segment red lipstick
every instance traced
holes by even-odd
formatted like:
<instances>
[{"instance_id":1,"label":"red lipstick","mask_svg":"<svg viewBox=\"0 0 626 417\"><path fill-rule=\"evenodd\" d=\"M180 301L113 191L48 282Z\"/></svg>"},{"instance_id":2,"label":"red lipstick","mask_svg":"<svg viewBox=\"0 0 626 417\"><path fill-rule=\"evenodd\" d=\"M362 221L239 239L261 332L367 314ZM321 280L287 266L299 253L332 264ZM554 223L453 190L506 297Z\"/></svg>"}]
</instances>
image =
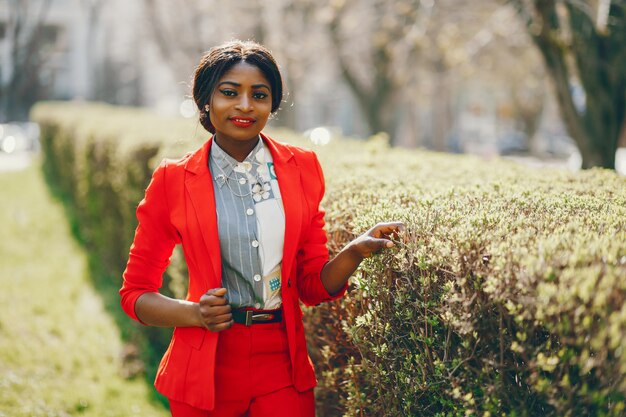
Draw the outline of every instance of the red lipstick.
<instances>
[{"instance_id":1,"label":"red lipstick","mask_svg":"<svg viewBox=\"0 0 626 417\"><path fill-rule=\"evenodd\" d=\"M228 119L236 126L241 128L245 128L249 127L255 122L255 118L245 117L241 117L235 116L237 117L232 117Z\"/></svg>"}]
</instances>

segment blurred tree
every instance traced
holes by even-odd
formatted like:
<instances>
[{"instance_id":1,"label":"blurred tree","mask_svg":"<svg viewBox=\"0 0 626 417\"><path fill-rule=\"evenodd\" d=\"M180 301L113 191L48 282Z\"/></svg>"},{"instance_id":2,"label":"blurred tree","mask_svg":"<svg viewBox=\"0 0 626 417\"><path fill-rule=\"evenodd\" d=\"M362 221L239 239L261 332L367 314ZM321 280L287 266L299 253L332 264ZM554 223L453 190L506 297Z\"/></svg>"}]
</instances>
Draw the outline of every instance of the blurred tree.
<instances>
[{"instance_id":1,"label":"blurred tree","mask_svg":"<svg viewBox=\"0 0 626 417\"><path fill-rule=\"evenodd\" d=\"M540 151L536 133L539 129L546 98L544 81L545 73L539 54L533 46L528 34L524 31L515 12L507 7L499 7L493 3L480 13L486 17L475 14L458 23L472 27L472 21L479 24L479 29L469 39L461 38L455 41L461 46L456 48L466 55L461 59L465 75L465 82L487 77L490 84L502 93L501 111L499 117L499 122L512 121L515 132L509 132L504 135L515 135L518 131L525 136L524 143L511 144L516 151L527 150L539 156Z\"/></svg>"},{"instance_id":2,"label":"blurred tree","mask_svg":"<svg viewBox=\"0 0 626 417\"><path fill-rule=\"evenodd\" d=\"M96 72L96 48L93 46L96 45L96 38L101 22L103 7L106 3L102 0L81 0L80 5L86 16L87 24L86 33L85 52L86 56L85 60L87 68L86 69L86 73L88 78L86 95L88 99L98 99L95 87L94 77Z\"/></svg>"},{"instance_id":3,"label":"blurred tree","mask_svg":"<svg viewBox=\"0 0 626 417\"><path fill-rule=\"evenodd\" d=\"M421 135L422 144L444 152L454 145L449 140L455 128L455 119L458 115L457 102L465 84L474 82L477 75L487 86L495 90L500 83L507 83L507 94L513 108L513 117L522 131L530 138L535 134L541 115L543 97L541 83L537 83L537 59L527 52L533 47L526 35L519 33L519 24L514 13L496 1L486 1L470 4L456 0L339 0L329 1L298 0L302 3L315 3L321 20L327 28L331 41L330 45L346 84L352 92L372 133L384 131L390 134L392 143L417 144L420 140L397 137L401 134ZM524 56L524 62L513 63L518 56Z\"/></svg>"},{"instance_id":4,"label":"blurred tree","mask_svg":"<svg viewBox=\"0 0 626 417\"><path fill-rule=\"evenodd\" d=\"M286 102L278 116L280 124L292 127L310 126L311 121L338 123L334 109L350 107L346 103L337 104L336 88L346 85L352 94L366 128L351 127L353 112L345 113L347 129L364 133L388 132L393 143L413 146L420 144L440 150L448 150L458 111L458 102L464 83L473 82L466 74L480 74L489 88L498 89L492 79L510 80L514 120L520 120L519 127L531 137L536 129L541 112L541 83L534 83L536 58L526 59L528 50L534 51L515 14L496 0L488 0L471 5L455 0L278 0L269 1L242 0L234 4L212 0L143 0L149 33L176 79L187 79L201 53L212 45L231 38L252 38L267 44L281 63L287 91ZM307 108L297 115L291 105L299 94ZM514 64L515 58L522 55L524 60ZM311 104L311 92L315 93L315 104ZM511 80L512 70L518 71Z\"/></svg>"},{"instance_id":5,"label":"blurred tree","mask_svg":"<svg viewBox=\"0 0 626 417\"><path fill-rule=\"evenodd\" d=\"M615 169L615 154L620 138L626 128L626 5L623 1L593 0L511 0L526 24L528 32L543 56L546 68L553 81L560 110L569 133L577 144L582 157L582 165L584 169L597 166Z\"/></svg>"},{"instance_id":6,"label":"blurred tree","mask_svg":"<svg viewBox=\"0 0 626 417\"><path fill-rule=\"evenodd\" d=\"M53 75L50 68L45 65L57 46L58 28L44 24L50 7L51 0L31 1L9 0L7 23L3 31L4 42L1 42L3 61L0 67L2 72L0 79L0 121L22 121L27 120L29 110L36 101L47 97Z\"/></svg>"},{"instance_id":7,"label":"blurred tree","mask_svg":"<svg viewBox=\"0 0 626 417\"><path fill-rule=\"evenodd\" d=\"M199 56L215 42L218 32L217 21L211 21L206 17L211 15L211 11L215 14L219 14L219 6L213 0L201 1L190 1L178 0L174 1L152 0L144 0L143 3L146 13L148 30L160 53L174 74L179 75L185 74L189 75L197 63Z\"/></svg>"},{"instance_id":8,"label":"blurred tree","mask_svg":"<svg viewBox=\"0 0 626 417\"><path fill-rule=\"evenodd\" d=\"M415 72L402 69L415 68L424 34L424 29L428 16L427 11L433 8L434 1L404 0L340 0L327 2L320 12L321 19L327 25L334 53L344 80L354 95L371 133L387 132L394 141L397 122L394 118L397 103L400 99L402 89L410 83Z\"/></svg>"},{"instance_id":9,"label":"blurred tree","mask_svg":"<svg viewBox=\"0 0 626 417\"><path fill-rule=\"evenodd\" d=\"M175 74L188 76L195 67L201 55L215 44L231 38L253 39L263 44L266 36L264 9L270 6L258 0L248 0L239 2L235 4L213 0L144 0L143 4L148 18L148 29L160 52Z\"/></svg>"}]
</instances>

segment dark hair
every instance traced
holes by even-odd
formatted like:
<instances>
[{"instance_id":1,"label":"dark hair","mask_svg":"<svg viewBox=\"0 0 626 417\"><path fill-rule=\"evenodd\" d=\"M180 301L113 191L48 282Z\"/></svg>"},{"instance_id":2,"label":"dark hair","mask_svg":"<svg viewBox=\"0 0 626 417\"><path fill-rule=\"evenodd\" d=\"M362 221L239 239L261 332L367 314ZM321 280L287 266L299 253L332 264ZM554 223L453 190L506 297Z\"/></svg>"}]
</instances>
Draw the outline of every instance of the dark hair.
<instances>
[{"instance_id":1,"label":"dark hair","mask_svg":"<svg viewBox=\"0 0 626 417\"><path fill-rule=\"evenodd\" d=\"M244 62L258 67L270 83L272 102L271 112L275 113L278 109L282 100L283 92L282 78L277 63L267 48L253 41L244 41L234 40L212 48L202 57L194 72L193 89L193 97L200 113L199 120L203 127L211 133L215 133L215 129L211 123L209 115L204 106L209 103L218 80L237 63Z\"/></svg>"}]
</instances>

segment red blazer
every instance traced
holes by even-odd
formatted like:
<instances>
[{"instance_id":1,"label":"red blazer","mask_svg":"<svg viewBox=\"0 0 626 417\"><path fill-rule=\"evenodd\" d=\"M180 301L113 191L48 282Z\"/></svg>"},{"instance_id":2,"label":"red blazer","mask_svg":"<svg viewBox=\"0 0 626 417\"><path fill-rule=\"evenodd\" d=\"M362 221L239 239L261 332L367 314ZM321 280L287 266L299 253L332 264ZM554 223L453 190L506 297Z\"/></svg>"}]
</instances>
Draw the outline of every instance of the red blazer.
<instances>
[{"instance_id":1,"label":"red blazer","mask_svg":"<svg viewBox=\"0 0 626 417\"><path fill-rule=\"evenodd\" d=\"M120 292L122 309L132 318L139 321L134 310L136 299L145 292L157 292L162 285L162 275L169 263L172 250L176 244L182 244L189 273L188 300L196 302L208 289L221 287L221 259L212 179L208 166L208 156L212 140L210 139L199 149L174 162L163 161L155 171L144 197L137 209L138 224ZM318 160L313 152L277 142L266 136L261 135L272 155L283 201L286 222L282 266L283 271L281 293L295 388L300 391L312 388L316 383L314 371L306 349L300 300L308 306L341 297L348 286L331 298L321 281L319 272L328 260L327 239L324 229L324 213L319 206L324 193L324 179ZM179 327L174 329L172 340L160 364L155 382L156 389L168 398L208 410L214 408L214 363L219 334L200 327Z\"/></svg>"}]
</instances>

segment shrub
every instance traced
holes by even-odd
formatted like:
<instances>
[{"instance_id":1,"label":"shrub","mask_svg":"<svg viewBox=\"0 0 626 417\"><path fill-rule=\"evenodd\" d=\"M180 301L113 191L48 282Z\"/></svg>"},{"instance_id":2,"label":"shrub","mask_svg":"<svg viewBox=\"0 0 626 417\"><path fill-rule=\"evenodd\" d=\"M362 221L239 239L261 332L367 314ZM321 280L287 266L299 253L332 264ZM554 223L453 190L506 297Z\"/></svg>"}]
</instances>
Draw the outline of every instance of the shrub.
<instances>
[{"instance_id":1,"label":"shrub","mask_svg":"<svg viewBox=\"0 0 626 417\"><path fill-rule=\"evenodd\" d=\"M622 345L626 332L626 181L610 171L594 170L575 174L551 170L532 170L508 163L384 148L375 141L367 144L343 143L341 153L331 147L317 150L324 164L328 187L326 205L333 250L378 221L396 219L404 221L408 229L397 243L397 249L365 261L353 280L353 290L342 300L308 313L312 345L316 347L321 380L319 392L326 414L408 416L504 415L613 416L624 415L626 388L626 360Z\"/></svg>"},{"instance_id":2,"label":"shrub","mask_svg":"<svg viewBox=\"0 0 626 417\"><path fill-rule=\"evenodd\" d=\"M33 108L32 119L40 124L45 175L65 202L73 222L74 233L91 253L90 262L95 283L104 294L107 304L115 313L124 337L132 344L141 346L148 366L149 380L154 377L159 360L167 345L172 331L158 328L147 328L133 323L121 313L117 291L121 285L121 279L136 226L135 210L144 193L154 167L165 153L183 154L182 150L192 145L173 136L172 131L186 132L188 137L193 137L195 127L178 119L162 119L140 109L115 107L102 104L40 103ZM167 272L163 291L169 295L184 296L185 292L181 287L183 263L178 261ZM141 372L144 367L134 365L133 369ZM172 258L178 260L180 253L176 252Z\"/></svg>"},{"instance_id":3,"label":"shrub","mask_svg":"<svg viewBox=\"0 0 626 417\"><path fill-rule=\"evenodd\" d=\"M374 137L367 141L336 140L327 146L315 148L324 167L327 184L326 204L330 251L334 253L357 234L379 221L402 220L407 226L394 249L365 261L356 273L347 297L304 312L310 347L320 381L317 392L319 415L376 416L550 415L557 416L621 416L626 412L626 354L622 345L626 330L626 180L609 171L597 170L575 173L544 169L532 170L508 162L388 148L383 137ZM45 104L36 107L34 117L41 125L47 169L77 208L81 236L116 277L120 276L135 225L134 210L152 171L162 155L177 156L201 142L176 141L176 136L193 136L199 129L180 121L161 119L141 111L89 105ZM166 281L177 297L184 293L183 259L176 256ZM303 139L287 131L273 131L273 136L307 146Z\"/></svg>"}]
</instances>

